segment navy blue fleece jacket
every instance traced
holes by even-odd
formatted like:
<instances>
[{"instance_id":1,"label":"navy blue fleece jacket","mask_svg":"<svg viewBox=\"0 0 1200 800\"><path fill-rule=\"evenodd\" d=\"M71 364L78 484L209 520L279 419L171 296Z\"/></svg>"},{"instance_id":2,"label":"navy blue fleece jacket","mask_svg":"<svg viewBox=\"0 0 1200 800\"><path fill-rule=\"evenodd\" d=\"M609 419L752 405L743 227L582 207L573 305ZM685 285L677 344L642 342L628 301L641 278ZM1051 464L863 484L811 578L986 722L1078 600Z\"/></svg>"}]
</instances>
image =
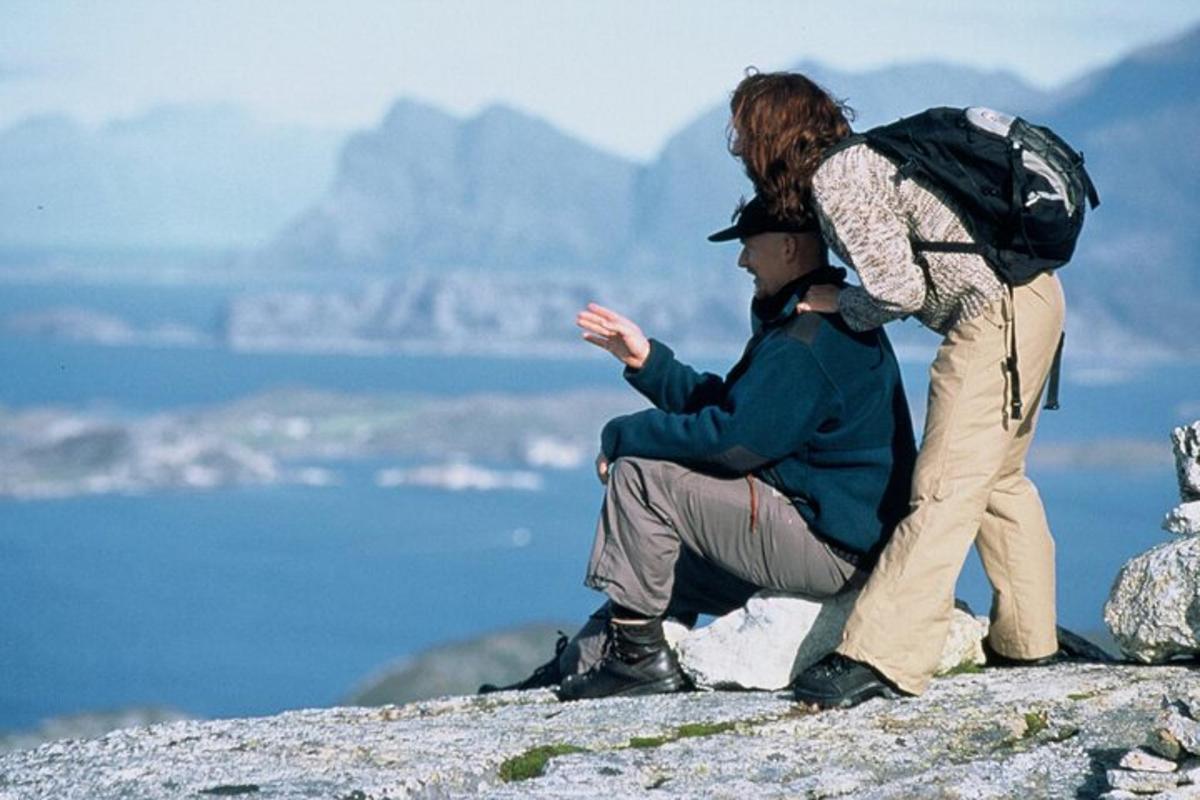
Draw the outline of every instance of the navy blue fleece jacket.
<instances>
[{"instance_id":1,"label":"navy blue fleece jacket","mask_svg":"<svg viewBox=\"0 0 1200 800\"><path fill-rule=\"evenodd\" d=\"M858 553L875 555L907 510L916 447L896 357L882 328L856 333L836 314L794 313L807 288L816 283L839 283L844 272L826 268L805 276L770 298L752 303L753 334L740 360L724 378L683 365L666 345L654 340L642 369L624 371L628 381L657 407L611 420L602 431L602 451L609 460L634 456L674 461L711 474L729 476L753 474L790 498L815 534Z\"/></svg>"}]
</instances>

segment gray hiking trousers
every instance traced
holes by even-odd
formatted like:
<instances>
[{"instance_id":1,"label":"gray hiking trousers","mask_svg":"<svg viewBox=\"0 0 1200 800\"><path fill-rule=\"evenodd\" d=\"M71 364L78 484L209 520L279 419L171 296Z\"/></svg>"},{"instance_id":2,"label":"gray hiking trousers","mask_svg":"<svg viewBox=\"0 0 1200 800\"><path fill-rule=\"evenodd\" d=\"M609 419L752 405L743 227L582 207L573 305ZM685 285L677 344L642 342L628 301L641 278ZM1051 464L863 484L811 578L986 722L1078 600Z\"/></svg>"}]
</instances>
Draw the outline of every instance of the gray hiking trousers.
<instances>
[{"instance_id":1,"label":"gray hiking trousers","mask_svg":"<svg viewBox=\"0 0 1200 800\"><path fill-rule=\"evenodd\" d=\"M639 458L622 458L611 464L609 480L584 583L607 594L611 602L649 616L666 616L692 626L699 614L722 615L742 606L754 593L764 588L821 598L864 583L868 574L854 563L855 555L838 550L813 534L790 500L756 477L719 478L692 470L673 462ZM601 658L610 606L608 602L590 617L559 658L564 675L585 671Z\"/></svg>"}]
</instances>

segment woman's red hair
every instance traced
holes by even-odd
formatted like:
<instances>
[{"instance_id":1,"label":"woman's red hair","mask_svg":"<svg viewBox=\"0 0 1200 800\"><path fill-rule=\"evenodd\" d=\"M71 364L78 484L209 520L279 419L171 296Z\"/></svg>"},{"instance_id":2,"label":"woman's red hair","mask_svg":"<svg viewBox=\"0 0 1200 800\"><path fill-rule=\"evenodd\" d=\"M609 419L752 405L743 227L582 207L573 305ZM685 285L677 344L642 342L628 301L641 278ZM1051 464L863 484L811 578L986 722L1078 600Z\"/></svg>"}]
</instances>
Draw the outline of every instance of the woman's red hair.
<instances>
[{"instance_id":1,"label":"woman's red hair","mask_svg":"<svg viewBox=\"0 0 1200 800\"><path fill-rule=\"evenodd\" d=\"M774 215L798 220L807 214L811 181L825 150L851 133L849 121L853 119L853 110L800 73L767 73L749 72L734 90L730 104L729 151L742 161L747 175Z\"/></svg>"}]
</instances>

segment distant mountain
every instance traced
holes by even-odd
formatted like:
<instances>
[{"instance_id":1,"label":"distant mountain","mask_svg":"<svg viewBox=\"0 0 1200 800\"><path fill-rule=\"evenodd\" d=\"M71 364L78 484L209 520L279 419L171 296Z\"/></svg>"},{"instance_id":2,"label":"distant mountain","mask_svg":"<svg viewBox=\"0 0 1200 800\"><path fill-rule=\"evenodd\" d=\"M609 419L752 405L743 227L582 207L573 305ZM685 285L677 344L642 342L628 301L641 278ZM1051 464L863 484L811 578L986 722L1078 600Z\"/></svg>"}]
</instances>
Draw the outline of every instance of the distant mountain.
<instances>
[{"instance_id":1,"label":"distant mountain","mask_svg":"<svg viewBox=\"0 0 1200 800\"><path fill-rule=\"evenodd\" d=\"M722 288L741 277L730 268L736 249L709 245L703 236L726 223L739 196L750 193L749 184L725 149L728 110L722 103L677 133L653 162L638 166L587 147L541 122L498 107L470 120L458 120L424 106L401 101L378 129L354 137L345 148L334 187L278 237L260 260L276 265L317 267L354 273L366 267L403 275L416 268L452 266L467 269L535 274L605 270L608 274L674 276L692 287ZM1072 337L1083 334L1095 341L1127 342L1146 354L1163 348L1200 352L1191 321L1200 317L1200 152L1194 132L1200 128L1200 97L1193 89L1200 72L1200 28L1172 41L1139 52L1054 93L1033 89L1011 75L936 64L914 64L852 75L807 62L797 66L858 110L860 129L935 105L990 105L1050 124L1084 152L1104 203L1090 218L1074 263L1064 274L1072 305Z\"/></svg>"},{"instance_id":2,"label":"distant mountain","mask_svg":"<svg viewBox=\"0 0 1200 800\"><path fill-rule=\"evenodd\" d=\"M92 130L62 116L35 116L0 132L0 246L7 248L227 248L256 246L301 211L329 182L341 137L340 133L263 125L235 107L169 106Z\"/></svg>"},{"instance_id":3,"label":"distant mountain","mask_svg":"<svg viewBox=\"0 0 1200 800\"><path fill-rule=\"evenodd\" d=\"M716 107L673 136L654 163L639 166L588 147L540 121L503 107L492 107L473 119L459 120L430 107L406 100L398 102L377 129L355 135L344 147L334 185L314 206L288 226L260 257L260 263L323 269L395 271L429 266L521 271L614 269L627 273L664 271L702 282L712 281L715 268L731 263L730 248L708 245L703 236L726 223L739 197L751 191L739 165L725 150L726 107ZM1038 108L1045 96L1009 75L934 64L916 64L853 76L807 63L803 68L840 94L870 109L871 119L883 120L938 102L967 104L985 99L1009 107Z\"/></svg>"},{"instance_id":4,"label":"distant mountain","mask_svg":"<svg viewBox=\"0 0 1200 800\"><path fill-rule=\"evenodd\" d=\"M1090 173L1099 188L1103 205L1089 218L1072 267L1064 275L1073 305L1093 315L1106 317L1127 331L1180 348L1200 352L1196 323L1200 316L1200 140L1200 94L1196 90L1200 76L1200 31L1199 27L1174 40L1136 52L1105 70L1100 70L1064 91L1047 120L1084 152Z\"/></svg>"},{"instance_id":5,"label":"distant mountain","mask_svg":"<svg viewBox=\"0 0 1200 800\"><path fill-rule=\"evenodd\" d=\"M727 108L724 101L676 133L653 161L640 165L587 146L543 121L498 105L465 120L413 101L401 100L376 127L345 139L339 154L335 134L265 127L232 108L165 108L93 131L61 117L37 117L0 132L0 248L47 245L78 247L250 246L253 266L296 272L405 278L451 272L502 276L624 279L647 276L672 279L732 302L743 276L731 268L737 247L710 245L703 237L727 222L738 198L752 191L738 164L726 151ZM934 105L990 104L1051 125L1085 153L1104 203L1089 219L1073 265L1063 273L1070 299L1072 339L1136 344L1140 353L1169 348L1200 353L1192 321L1200 317L1200 113L1200 27L1175 39L1146 48L1056 91L1040 91L1007 74L922 62L852 75L809 62L796 65L856 109L860 129Z\"/></svg>"},{"instance_id":6,"label":"distant mountain","mask_svg":"<svg viewBox=\"0 0 1200 800\"><path fill-rule=\"evenodd\" d=\"M286 228L263 255L268 263L331 269L400 270L417 267L594 269L616 260L629 236L635 164L585 146L541 120L495 105L469 120L459 120L433 108L406 100L396 104L377 129L353 136L344 147L334 185L315 205Z\"/></svg>"}]
</instances>

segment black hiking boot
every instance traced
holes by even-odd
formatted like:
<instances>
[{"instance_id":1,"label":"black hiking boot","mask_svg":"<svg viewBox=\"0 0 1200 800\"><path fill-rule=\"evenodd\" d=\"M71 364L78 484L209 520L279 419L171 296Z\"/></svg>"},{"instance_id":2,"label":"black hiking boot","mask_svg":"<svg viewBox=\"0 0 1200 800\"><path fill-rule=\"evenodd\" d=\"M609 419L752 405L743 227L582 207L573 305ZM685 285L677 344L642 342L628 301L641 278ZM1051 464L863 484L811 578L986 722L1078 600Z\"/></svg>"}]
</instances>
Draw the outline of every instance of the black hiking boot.
<instances>
[{"instance_id":1,"label":"black hiking boot","mask_svg":"<svg viewBox=\"0 0 1200 800\"><path fill-rule=\"evenodd\" d=\"M559 664L560 657L568 645L568 637L560 631L555 646L555 653L553 658L536 668L530 676L519 682L503 686L486 683L481 685L478 690L478 694L487 694L501 691L526 690L549 687L558 685L562 679L561 670Z\"/></svg>"},{"instance_id":2,"label":"black hiking boot","mask_svg":"<svg viewBox=\"0 0 1200 800\"><path fill-rule=\"evenodd\" d=\"M873 668L866 664L834 652L803 671L792 684L795 700L823 708L849 708L876 697L894 699L904 694L888 682Z\"/></svg>"},{"instance_id":3,"label":"black hiking boot","mask_svg":"<svg viewBox=\"0 0 1200 800\"><path fill-rule=\"evenodd\" d=\"M1057 626L1058 649L1053 653L1046 656L1032 659L1019 659L1003 655L993 649L988 639L984 637L982 644L987 667L1033 667L1048 666L1060 663L1114 663L1116 659L1097 645L1061 626Z\"/></svg>"},{"instance_id":4,"label":"black hiking boot","mask_svg":"<svg viewBox=\"0 0 1200 800\"><path fill-rule=\"evenodd\" d=\"M625 624L610 622L604 658L585 673L567 676L559 686L558 697L564 701L619 696L634 696L663 693L673 693L689 688L689 684L663 634L661 618L643 624Z\"/></svg>"}]
</instances>

